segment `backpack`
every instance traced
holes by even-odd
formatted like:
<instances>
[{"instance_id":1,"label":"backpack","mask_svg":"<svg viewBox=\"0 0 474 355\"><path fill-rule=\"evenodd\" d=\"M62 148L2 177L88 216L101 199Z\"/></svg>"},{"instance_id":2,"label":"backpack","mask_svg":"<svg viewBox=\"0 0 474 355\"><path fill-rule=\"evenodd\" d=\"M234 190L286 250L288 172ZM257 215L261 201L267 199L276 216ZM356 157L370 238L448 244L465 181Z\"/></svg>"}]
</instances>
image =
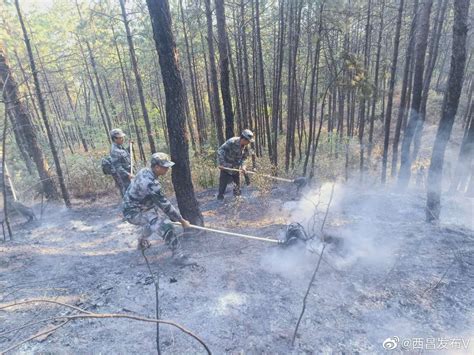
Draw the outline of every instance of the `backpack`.
<instances>
[{"instance_id":1,"label":"backpack","mask_svg":"<svg viewBox=\"0 0 474 355\"><path fill-rule=\"evenodd\" d=\"M110 156L108 156L103 158L102 157L101 164L102 172L106 175L112 175L116 173L115 168L112 163L112 160Z\"/></svg>"}]
</instances>

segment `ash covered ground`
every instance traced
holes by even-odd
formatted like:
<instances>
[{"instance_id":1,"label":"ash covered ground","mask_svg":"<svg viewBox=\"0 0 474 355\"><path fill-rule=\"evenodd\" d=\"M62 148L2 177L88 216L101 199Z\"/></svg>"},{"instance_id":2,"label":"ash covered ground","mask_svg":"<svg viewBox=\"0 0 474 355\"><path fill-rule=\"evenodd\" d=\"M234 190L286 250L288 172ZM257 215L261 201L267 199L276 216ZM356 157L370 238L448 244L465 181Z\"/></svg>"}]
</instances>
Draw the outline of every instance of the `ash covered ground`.
<instances>
[{"instance_id":1,"label":"ash covered ground","mask_svg":"<svg viewBox=\"0 0 474 355\"><path fill-rule=\"evenodd\" d=\"M419 352L421 338L424 350L442 346L448 353L474 353L474 261L473 200L461 196L444 198L441 224L433 225L424 222L425 194L421 191L411 190L404 194L373 188L362 193L357 187L336 185L323 234L327 243L320 268L309 294L307 306L294 346L291 341L307 287L322 248L320 229L330 196L331 184L326 184L319 188L303 191L298 198L294 186L278 185L265 197L252 189L244 190L244 197L238 201L228 198L224 204L215 201L213 189L198 195L207 226L268 238L284 238L287 223L299 222L316 237L306 244L284 248L275 244L208 234L186 237L182 244L198 265L184 268L171 264L171 254L157 238L147 252L153 271L159 275L161 318L175 321L198 335L215 354L260 353L383 353L383 341L398 338L397 351L407 339L411 341L407 348ZM117 198L110 198L92 203L77 202L71 211L49 204L41 221L26 226L14 225L14 240L0 244L0 307L13 302L36 298L51 299L70 304L98 313L120 313L155 318L155 288L141 253L136 248L137 228L122 221ZM23 344L11 352L94 353L156 353L154 324L119 319L93 320L74 320L51 334ZM41 319L76 312L55 305L35 304L0 310L0 352L57 323L51 322L12 332L7 331ZM170 354L205 353L199 343L172 327L164 325L160 327L161 351Z\"/></svg>"}]
</instances>

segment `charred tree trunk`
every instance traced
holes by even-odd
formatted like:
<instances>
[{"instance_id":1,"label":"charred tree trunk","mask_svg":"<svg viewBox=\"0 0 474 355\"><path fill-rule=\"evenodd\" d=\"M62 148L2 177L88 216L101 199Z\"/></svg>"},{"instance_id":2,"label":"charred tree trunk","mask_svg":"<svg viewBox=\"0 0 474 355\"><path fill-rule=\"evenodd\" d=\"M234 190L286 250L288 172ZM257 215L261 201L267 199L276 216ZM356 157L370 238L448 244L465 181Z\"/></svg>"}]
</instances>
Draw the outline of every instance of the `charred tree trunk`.
<instances>
[{"instance_id":1,"label":"charred tree trunk","mask_svg":"<svg viewBox=\"0 0 474 355\"><path fill-rule=\"evenodd\" d=\"M371 113L369 127L368 158L367 156L368 164L370 164L371 157L373 148L373 136L375 119L375 115L376 107L379 96L378 94L379 90L379 78L380 60L382 43L382 39L384 24L384 20L385 0L382 0L381 4L379 36L378 36L376 57L375 68L374 91L372 101Z\"/></svg>"},{"instance_id":2,"label":"charred tree trunk","mask_svg":"<svg viewBox=\"0 0 474 355\"><path fill-rule=\"evenodd\" d=\"M229 63L228 42L228 37L226 29L226 22L224 4L224 0L215 0L216 17L217 21L218 43L220 70L221 90L225 119L225 137L228 139L234 136L234 117L232 108L232 104L230 88Z\"/></svg>"},{"instance_id":3,"label":"charred tree trunk","mask_svg":"<svg viewBox=\"0 0 474 355\"><path fill-rule=\"evenodd\" d=\"M194 194L194 189L191 176L188 148L188 141L186 135L186 125L184 95L184 88L179 69L177 59L177 50L174 37L171 31L172 27L170 10L168 0L147 0L148 7L151 19L155 42L158 54L165 91L166 103L166 116L170 145L170 149L171 157L176 163L172 171L172 180L174 187L179 208L184 218L188 219L192 224L203 225L203 218L197 201Z\"/></svg>"},{"instance_id":4,"label":"charred tree trunk","mask_svg":"<svg viewBox=\"0 0 474 355\"><path fill-rule=\"evenodd\" d=\"M382 162L382 177L381 179L382 183L386 183L386 177L387 163L389 142L390 138L391 120L393 101L394 90L396 81L396 75L400 37L402 19L403 15L404 0L400 0L398 11L398 14L394 39L394 45L391 69L389 86L388 97L385 120L384 139L383 153Z\"/></svg>"},{"instance_id":5,"label":"charred tree trunk","mask_svg":"<svg viewBox=\"0 0 474 355\"><path fill-rule=\"evenodd\" d=\"M446 12L448 0L438 0L438 9L428 53L427 64L425 69L422 96L420 107L420 116L421 120L416 128L414 138L414 147L412 157L412 161L416 160L420 147L422 133L426 116L426 111L430 88L431 80L434 69L438 56L439 44L443 27L445 14Z\"/></svg>"},{"instance_id":6,"label":"charred tree trunk","mask_svg":"<svg viewBox=\"0 0 474 355\"><path fill-rule=\"evenodd\" d=\"M358 134L360 149L360 153L359 166L361 179L362 179L364 166L364 154L365 148L364 139L364 135L366 116L366 98L363 96L361 100L359 112L359 123ZM366 30L366 34L364 48L364 69L367 73L369 69L370 59L370 38L371 20L372 12L371 14L372 6L372 0L369 0L368 4L367 15ZM361 94L364 95L364 93Z\"/></svg>"},{"instance_id":7,"label":"charred tree trunk","mask_svg":"<svg viewBox=\"0 0 474 355\"><path fill-rule=\"evenodd\" d=\"M47 134L49 143L56 169L60 186L62 196L66 206L70 209L71 205L68 191L66 187L62 170L60 163L58 152L55 145L53 135L49 123L46 111L46 108L40 87L40 84L31 46L30 42L23 19L20 8L19 1L15 0L15 5L22 30L26 47L28 54L35 85L35 89L42 118Z\"/></svg>"},{"instance_id":8,"label":"charred tree trunk","mask_svg":"<svg viewBox=\"0 0 474 355\"><path fill-rule=\"evenodd\" d=\"M410 154L411 145L415 132L416 128L422 120L420 113L423 84L423 76L429 28L429 23L432 4L432 0L425 0L421 4L420 14L417 33L417 42L415 52L415 61L413 91L409 120L404 135L401 152L401 164L398 179L399 188L406 188L409 182L411 174L411 168L412 162Z\"/></svg>"},{"instance_id":9,"label":"charred tree trunk","mask_svg":"<svg viewBox=\"0 0 474 355\"><path fill-rule=\"evenodd\" d=\"M278 34L277 49L275 59L276 62L275 67L274 81L272 99L272 129L273 137L272 144L273 142L272 156L271 160L273 165L276 167L278 166L278 144L279 122L281 119L280 113L282 85L282 75L284 55L284 48L285 16L284 12L285 4L285 0L280 0L279 5L279 13Z\"/></svg>"},{"instance_id":10,"label":"charred tree trunk","mask_svg":"<svg viewBox=\"0 0 474 355\"><path fill-rule=\"evenodd\" d=\"M468 28L469 0L454 0L453 42L452 43L452 56L450 70L448 78L448 89L446 92L443 103L442 113L433 149L427 182L427 196L426 217L427 221L435 221L439 220L441 205L440 200L442 181L443 164L445 151L452 129L458 106L463 83L464 69L466 61L466 43Z\"/></svg>"},{"instance_id":11,"label":"charred tree trunk","mask_svg":"<svg viewBox=\"0 0 474 355\"><path fill-rule=\"evenodd\" d=\"M260 89L262 98L263 112L264 118L263 116L268 147L268 152L270 158L273 154L272 151L273 147L272 147L270 126L268 109L266 89L264 70L263 53L261 40L260 17L260 11L259 0L256 0L256 12L255 16L256 22L256 27L258 63L260 82Z\"/></svg>"},{"instance_id":12,"label":"charred tree trunk","mask_svg":"<svg viewBox=\"0 0 474 355\"><path fill-rule=\"evenodd\" d=\"M408 107L407 103L409 100L408 88L410 85L410 70L413 60L413 54L415 42L415 32L418 15L418 0L415 0L413 12L413 16L405 58L405 62L400 101L396 125L392 147L391 178L396 176L398 168L398 151L402 127L406 109Z\"/></svg>"}]
</instances>

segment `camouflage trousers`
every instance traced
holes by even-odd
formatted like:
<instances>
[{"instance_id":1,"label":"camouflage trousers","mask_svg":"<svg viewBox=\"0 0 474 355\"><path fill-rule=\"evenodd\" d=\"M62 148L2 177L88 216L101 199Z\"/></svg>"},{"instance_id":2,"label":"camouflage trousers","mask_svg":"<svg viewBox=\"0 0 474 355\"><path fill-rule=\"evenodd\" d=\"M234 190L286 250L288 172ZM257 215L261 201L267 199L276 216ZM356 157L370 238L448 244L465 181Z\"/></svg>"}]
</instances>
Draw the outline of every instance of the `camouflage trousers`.
<instances>
[{"instance_id":1,"label":"camouflage trousers","mask_svg":"<svg viewBox=\"0 0 474 355\"><path fill-rule=\"evenodd\" d=\"M229 183L233 183L233 195L235 196L239 196L241 195L240 184L240 173L232 174L221 170L220 173L219 182L218 199L223 199L225 194L226 188Z\"/></svg>"},{"instance_id":2,"label":"camouflage trousers","mask_svg":"<svg viewBox=\"0 0 474 355\"><path fill-rule=\"evenodd\" d=\"M128 178L123 178L120 176L114 174L113 177L117 187L119 190L122 197L123 197L128 187L131 183L130 179L127 177Z\"/></svg>"},{"instance_id":3,"label":"camouflage trousers","mask_svg":"<svg viewBox=\"0 0 474 355\"><path fill-rule=\"evenodd\" d=\"M142 227L140 234L140 240L149 238L154 233L158 234L172 250L179 248L179 239L176 232L171 220L163 216L158 215L155 211L149 211L147 212L141 212L137 214L124 216L129 223Z\"/></svg>"}]
</instances>

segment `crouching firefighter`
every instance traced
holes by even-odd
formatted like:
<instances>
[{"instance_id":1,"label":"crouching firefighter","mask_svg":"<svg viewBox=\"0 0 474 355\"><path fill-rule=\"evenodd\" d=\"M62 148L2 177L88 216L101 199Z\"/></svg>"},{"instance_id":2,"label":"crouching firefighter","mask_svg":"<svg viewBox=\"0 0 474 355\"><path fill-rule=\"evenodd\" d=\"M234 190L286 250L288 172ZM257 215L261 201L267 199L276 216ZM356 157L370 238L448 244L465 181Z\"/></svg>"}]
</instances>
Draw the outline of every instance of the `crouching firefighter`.
<instances>
[{"instance_id":1,"label":"crouching firefighter","mask_svg":"<svg viewBox=\"0 0 474 355\"><path fill-rule=\"evenodd\" d=\"M227 185L232 182L234 186L233 193L235 197L240 196L241 192L240 187L240 172L234 170L236 169L242 171L247 185L250 185L250 180L246 172L245 162L250 154L249 144L254 142L254 134L248 129L246 129L242 132L240 137L233 137L227 140L218 150L218 165L220 170L218 200L223 200Z\"/></svg>"},{"instance_id":2,"label":"crouching firefighter","mask_svg":"<svg viewBox=\"0 0 474 355\"><path fill-rule=\"evenodd\" d=\"M155 153L152 155L150 168L142 168L132 181L123 198L123 213L126 220L132 224L142 226L141 234L139 238L139 249L147 249L150 245L148 238L154 233L159 234L172 251L174 260L178 263L186 263L188 257L183 253L178 236L171 221L176 222L180 222L184 229L190 227L189 222L183 218L179 212L170 202L165 196L158 177L165 175L174 164L165 153Z\"/></svg>"}]
</instances>

